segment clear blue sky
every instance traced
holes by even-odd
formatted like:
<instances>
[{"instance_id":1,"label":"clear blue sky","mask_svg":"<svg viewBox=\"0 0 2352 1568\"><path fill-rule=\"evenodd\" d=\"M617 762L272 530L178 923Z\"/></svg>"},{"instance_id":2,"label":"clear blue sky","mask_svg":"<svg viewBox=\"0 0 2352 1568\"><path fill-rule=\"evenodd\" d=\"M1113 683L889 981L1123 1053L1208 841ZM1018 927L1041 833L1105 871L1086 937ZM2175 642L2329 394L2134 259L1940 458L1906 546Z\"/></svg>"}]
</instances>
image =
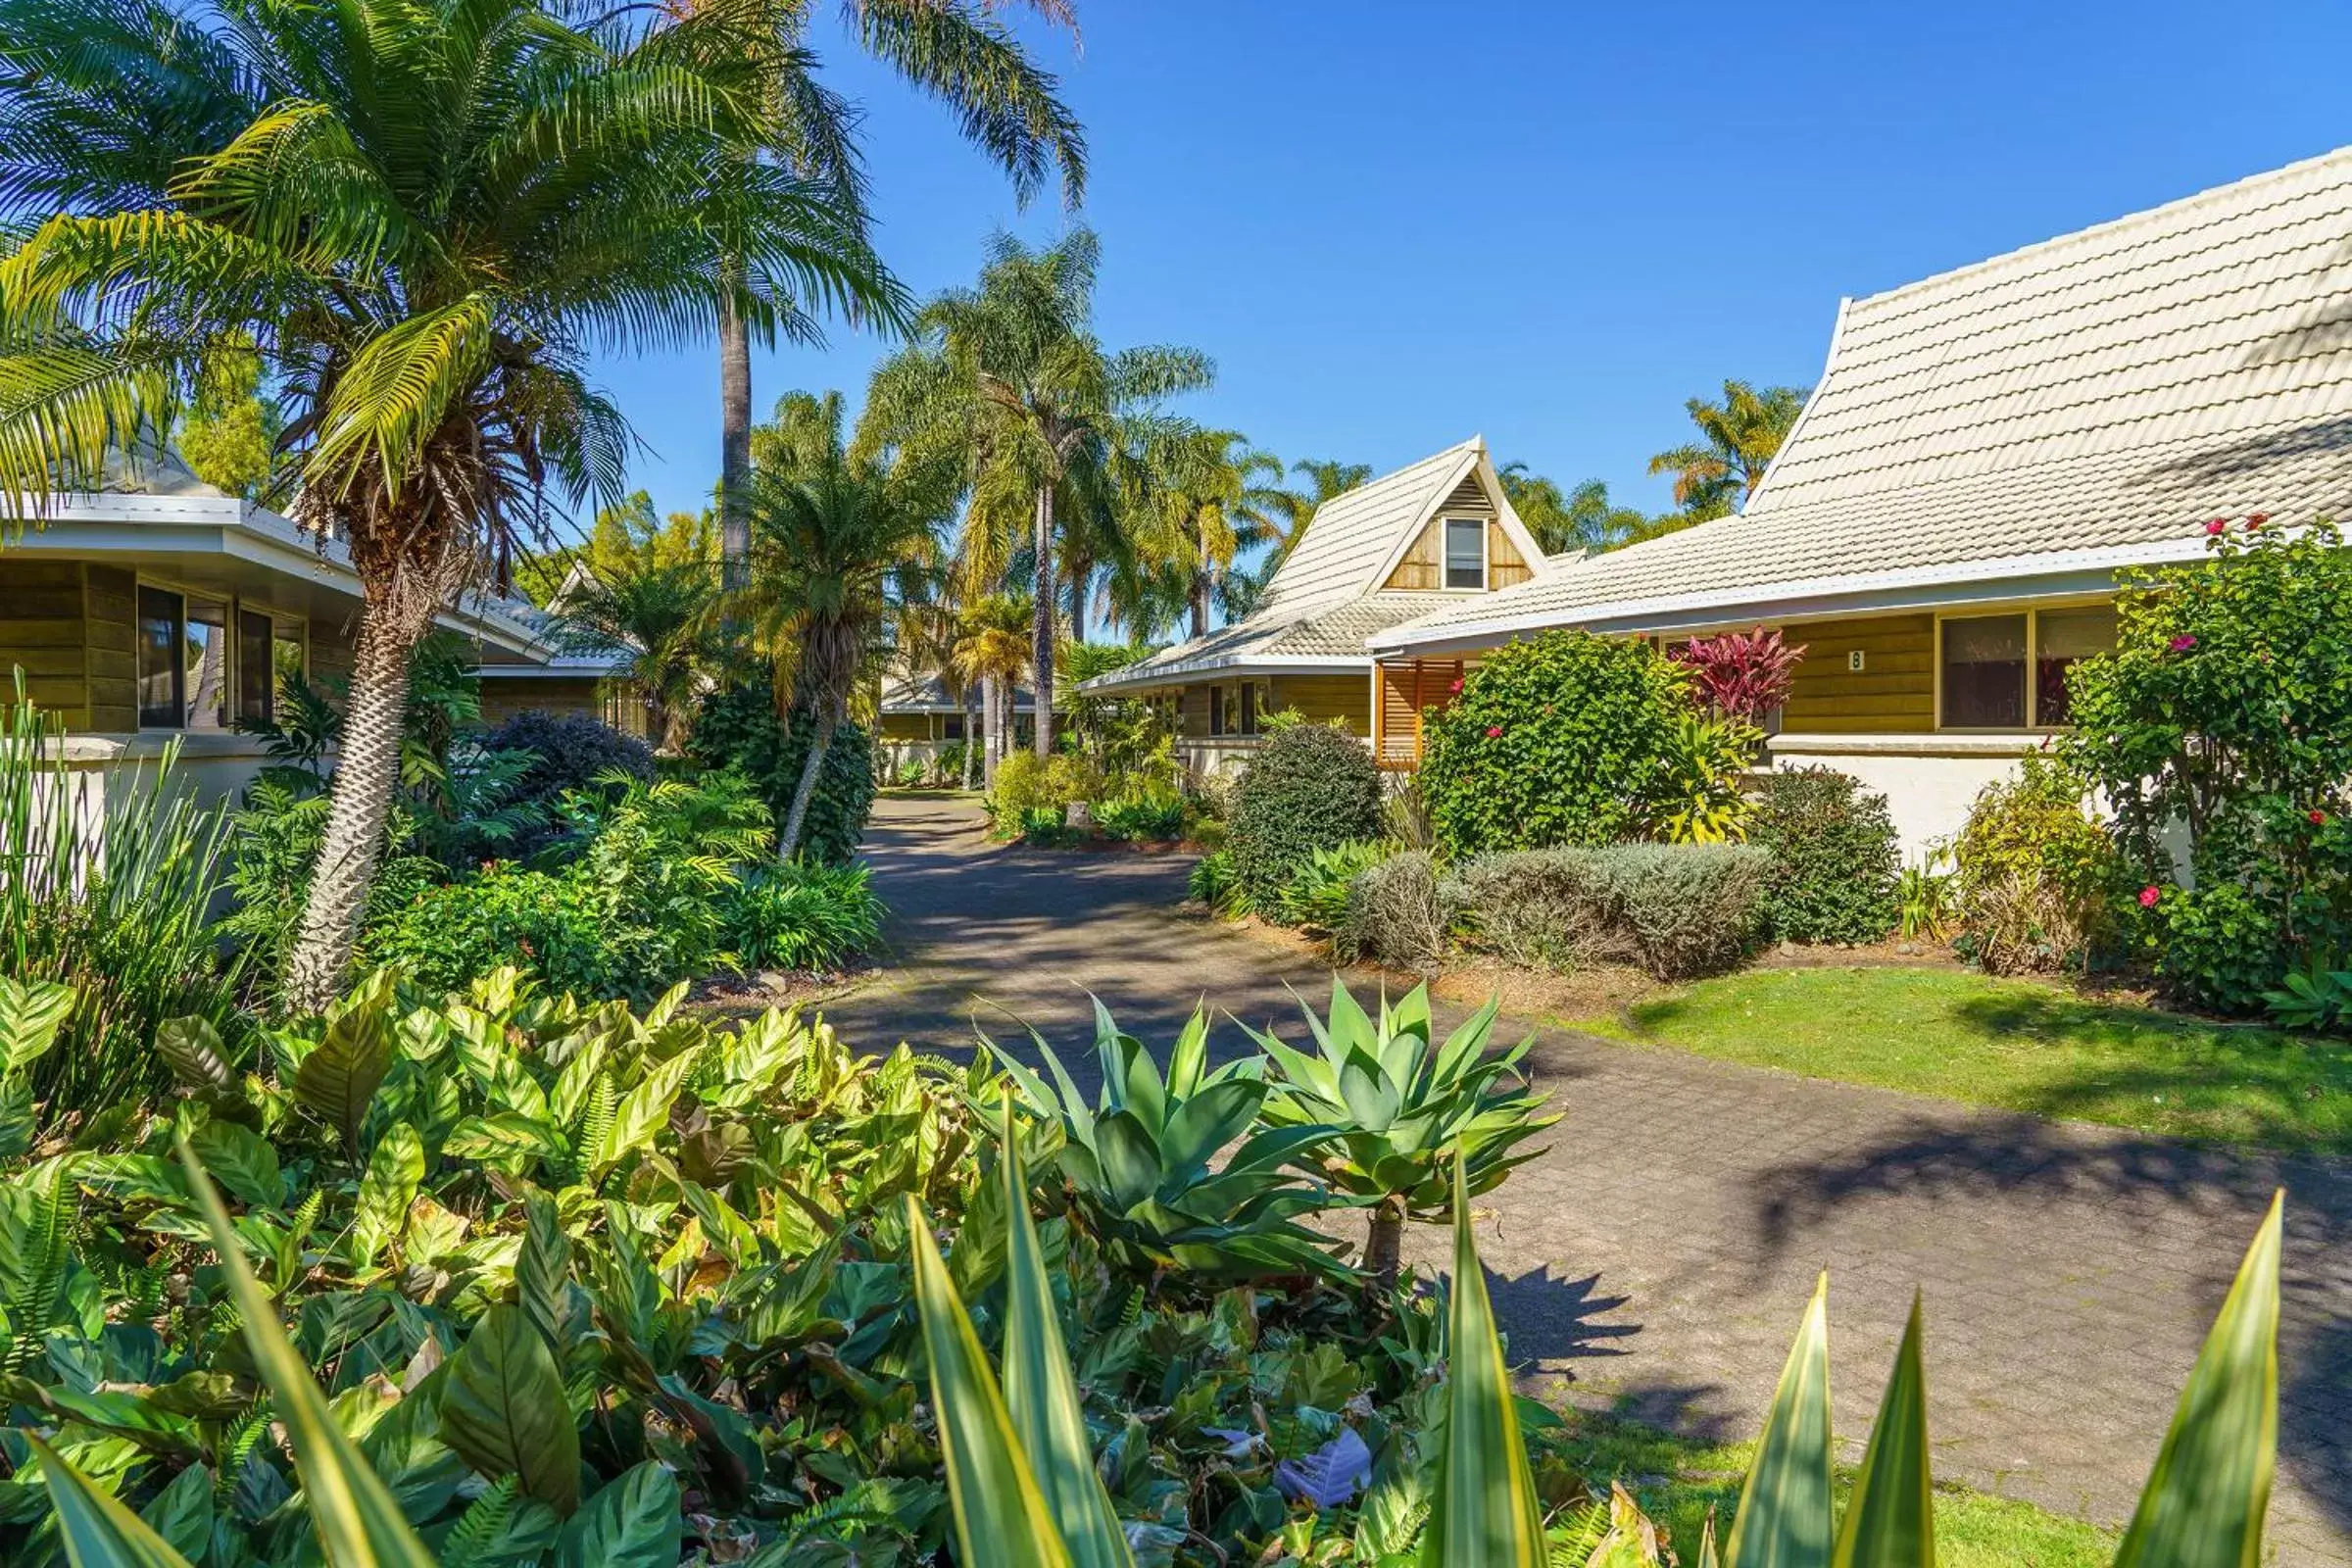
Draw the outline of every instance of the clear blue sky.
<instances>
[{"instance_id":1,"label":"clear blue sky","mask_svg":"<svg viewBox=\"0 0 2352 1568\"><path fill-rule=\"evenodd\" d=\"M1482 431L1495 452L1567 483L1601 476L1620 499L1658 510L1668 498L1646 456L1687 438L1683 401L1731 377L1809 385L1820 369L1837 303L2352 142L2343 73L2345 12L2320 4L1981 4L1972 6L1459 3L1079 0L1083 45L1038 36L1088 131L1094 162L1084 216L1104 243L1098 323L1106 343L1186 342L1214 356L1220 383L1187 409L1289 459L1325 456L1392 467ZM1050 240L1067 220L1051 197L1020 213L1005 180L958 140L951 118L828 38L827 76L863 106L883 256L918 294L971 278L992 228ZM652 449L633 475L665 511L707 502L717 466L715 365L709 352L605 364L601 372ZM884 344L838 329L825 349L786 348L755 360L755 409L794 387L843 387L855 404Z\"/></svg>"}]
</instances>

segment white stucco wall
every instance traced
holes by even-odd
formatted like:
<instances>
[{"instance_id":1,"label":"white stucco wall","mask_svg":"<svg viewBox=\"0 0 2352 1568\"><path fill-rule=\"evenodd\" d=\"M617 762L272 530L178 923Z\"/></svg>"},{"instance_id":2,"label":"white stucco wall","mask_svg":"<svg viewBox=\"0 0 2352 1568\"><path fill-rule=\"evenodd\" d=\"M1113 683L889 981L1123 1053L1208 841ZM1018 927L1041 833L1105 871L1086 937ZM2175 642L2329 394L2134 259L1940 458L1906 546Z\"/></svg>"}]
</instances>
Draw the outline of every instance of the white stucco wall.
<instances>
[{"instance_id":1,"label":"white stucco wall","mask_svg":"<svg viewBox=\"0 0 2352 1568\"><path fill-rule=\"evenodd\" d=\"M1868 791L1885 795L1906 863L1923 862L1934 844L1953 838L1965 822L1972 804L1985 785L2016 773L2019 759L2041 745L2039 737L1946 735L1788 735L1772 736L1768 744L1775 769L1829 767L1857 778Z\"/></svg>"}]
</instances>

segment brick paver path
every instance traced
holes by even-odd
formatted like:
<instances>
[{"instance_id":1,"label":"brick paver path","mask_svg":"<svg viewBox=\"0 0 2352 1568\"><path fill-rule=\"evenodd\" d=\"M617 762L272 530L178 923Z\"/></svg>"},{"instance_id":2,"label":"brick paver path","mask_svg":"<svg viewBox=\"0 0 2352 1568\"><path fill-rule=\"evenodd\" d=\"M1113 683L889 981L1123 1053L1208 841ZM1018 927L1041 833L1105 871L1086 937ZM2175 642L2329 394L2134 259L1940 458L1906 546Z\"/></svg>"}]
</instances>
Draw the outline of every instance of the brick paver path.
<instances>
[{"instance_id":1,"label":"brick paver path","mask_svg":"<svg viewBox=\"0 0 2352 1568\"><path fill-rule=\"evenodd\" d=\"M1840 1433L1865 1432L1915 1285L1926 1293L1932 1427L1938 1475L2110 1523L2128 1515L2210 1319L2275 1185L2290 1189L2279 1471L2271 1531L2280 1564L2352 1564L2352 1164L2239 1155L1549 1032L1532 1057L1564 1115L1549 1150L1488 1200L1481 1244L1514 1352L1550 1391L1589 1405L1629 1398L1644 1416L1703 1435L1753 1435L1817 1270L1832 1270L1833 1389ZM1242 1018L1301 1034L1287 985L1315 997L1329 973L1238 933L1176 914L1186 867L1179 858L1017 851L986 844L968 804L885 797L867 849L879 889L893 906L898 964L828 1012L856 1041L966 1047L973 1019L1007 1044L1035 1025L1075 1067L1092 1040L1086 990L1100 994L1130 1031L1165 1043L1200 997Z\"/></svg>"}]
</instances>

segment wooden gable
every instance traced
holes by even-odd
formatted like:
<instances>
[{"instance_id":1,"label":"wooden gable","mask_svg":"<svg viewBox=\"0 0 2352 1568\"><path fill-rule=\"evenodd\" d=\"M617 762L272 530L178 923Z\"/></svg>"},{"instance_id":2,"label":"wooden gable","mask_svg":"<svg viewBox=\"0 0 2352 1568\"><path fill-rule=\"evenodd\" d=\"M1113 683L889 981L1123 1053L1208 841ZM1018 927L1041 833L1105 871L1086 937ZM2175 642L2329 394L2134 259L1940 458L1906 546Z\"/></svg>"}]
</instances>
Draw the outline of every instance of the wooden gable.
<instances>
[{"instance_id":1,"label":"wooden gable","mask_svg":"<svg viewBox=\"0 0 2352 1568\"><path fill-rule=\"evenodd\" d=\"M1413 542L1381 586L1393 590L1436 590L1444 588L1444 520L1448 517L1483 517L1487 520L1488 591L1494 591L1527 581L1534 574L1532 565L1524 559L1499 521L1496 508L1474 471L1464 477L1416 535Z\"/></svg>"}]
</instances>

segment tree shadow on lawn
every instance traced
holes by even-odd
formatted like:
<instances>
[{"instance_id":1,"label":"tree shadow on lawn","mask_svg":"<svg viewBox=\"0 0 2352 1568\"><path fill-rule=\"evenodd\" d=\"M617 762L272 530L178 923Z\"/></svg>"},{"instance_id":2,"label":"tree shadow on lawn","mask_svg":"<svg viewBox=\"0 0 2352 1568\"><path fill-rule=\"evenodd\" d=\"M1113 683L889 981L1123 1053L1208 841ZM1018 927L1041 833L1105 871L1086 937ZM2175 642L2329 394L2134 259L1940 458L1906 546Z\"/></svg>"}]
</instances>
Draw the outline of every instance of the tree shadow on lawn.
<instances>
[{"instance_id":1,"label":"tree shadow on lawn","mask_svg":"<svg viewBox=\"0 0 2352 1568\"><path fill-rule=\"evenodd\" d=\"M2185 1236L2200 1253L2194 1290L2201 1324L2218 1309L2274 1191L2287 1190L2280 1330L2280 1464L2335 1527L2352 1533L2352 1162L2305 1155L2266 1155L2103 1129L2055 1126L2032 1116L1989 1113L1960 1128L1924 1119L1847 1159L1793 1163L1762 1175L1756 1186L1756 1223L1764 1245L1755 1266L1758 1278L1769 1277L1774 1263L1844 1205L1892 1196L1979 1200L2006 1225L2063 1224L2065 1214L2119 1219L2152 1246L2178 1246Z\"/></svg>"}]
</instances>

